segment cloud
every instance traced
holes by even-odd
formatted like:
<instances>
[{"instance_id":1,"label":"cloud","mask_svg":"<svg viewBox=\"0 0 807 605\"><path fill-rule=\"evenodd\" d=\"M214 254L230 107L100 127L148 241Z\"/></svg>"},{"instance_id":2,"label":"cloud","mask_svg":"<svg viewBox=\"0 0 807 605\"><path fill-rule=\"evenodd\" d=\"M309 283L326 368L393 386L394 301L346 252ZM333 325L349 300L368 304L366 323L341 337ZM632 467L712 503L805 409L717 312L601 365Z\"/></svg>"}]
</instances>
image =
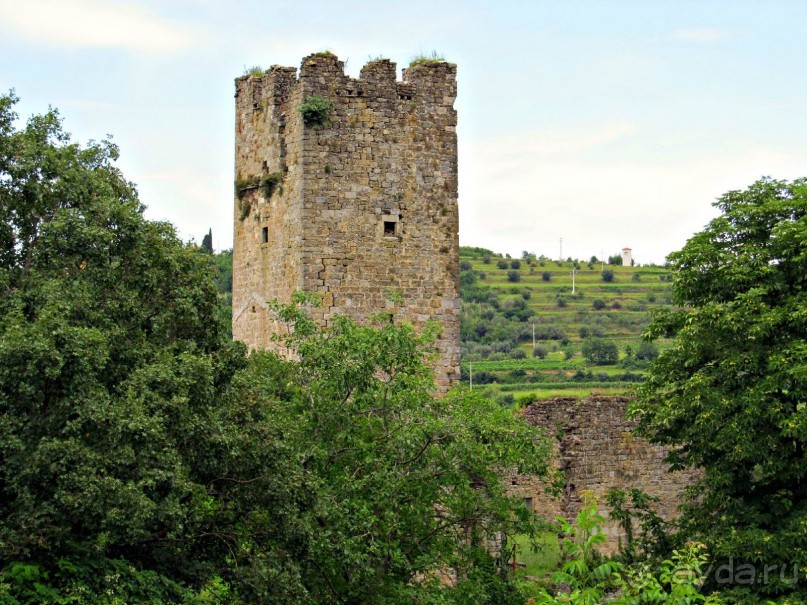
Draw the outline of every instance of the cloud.
<instances>
[{"instance_id":1,"label":"cloud","mask_svg":"<svg viewBox=\"0 0 807 605\"><path fill-rule=\"evenodd\" d=\"M735 33L728 31L715 28L684 28L672 32L671 37L675 39L680 40L704 44L716 42L733 36Z\"/></svg>"},{"instance_id":2,"label":"cloud","mask_svg":"<svg viewBox=\"0 0 807 605\"><path fill-rule=\"evenodd\" d=\"M194 38L190 31L163 20L135 5L99 0L0 0L0 27L12 34L32 41L70 48L111 48L158 53L171 53L185 50L193 44Z\"/></svg>"},{"instance_id":3,"label":"cloud","mask_svg":"<svg viewBox=\"0 0 807 605\"><path fill-rule=\"evenodd\" d=\"M786 179L797 178L803 170L801 159L795 154L760 145L745 144L729 151L708 149L675 158L661 158L648 154L609 154L609 143L621 129L612 125L593 129L589 137L571 135L565 142L578 141L579 154L568 149L554 157L550 154L509 153L514 135L462 145L460 161L460 240L463 245L475 245L513 254L526 250L550 256L558 255L559 238L563 238L564 256L587 258L592 255L613 254L624 246L632 246L637 263L662 262L668 253L678 249L717 213L710 203L726 191L745 188L764 174ZM522 134L525 139L544 139L540 145L526 140L520 143L520 149L551 146L556 139L543 133Z\"/></svg>"}]
</instances>

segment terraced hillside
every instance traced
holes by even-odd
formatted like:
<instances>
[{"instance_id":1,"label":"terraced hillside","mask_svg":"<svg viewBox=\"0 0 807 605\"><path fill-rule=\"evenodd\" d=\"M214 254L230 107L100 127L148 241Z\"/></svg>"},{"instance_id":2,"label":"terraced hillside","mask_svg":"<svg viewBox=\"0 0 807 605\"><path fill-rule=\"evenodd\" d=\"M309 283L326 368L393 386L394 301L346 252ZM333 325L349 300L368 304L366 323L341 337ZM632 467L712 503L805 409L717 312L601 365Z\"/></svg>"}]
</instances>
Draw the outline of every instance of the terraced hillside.
<instances>
[{"instance_id":1,"label":"terraced hillside","mask_svg":"<svg viewBox=\"0 0 807 605\"><path fill-rule=\"evenodd\" d=\"M461 251L463 378L506 404L562 395L581 396L594 392L623 393L643 379L643 370L658 352L658 345L643 342L640 336L652 310L670 305L669 274L664 267L610 265L599 260L558 262L544 258L509 259L483 249L463 247Z\"/></svg>"}]
</instances>

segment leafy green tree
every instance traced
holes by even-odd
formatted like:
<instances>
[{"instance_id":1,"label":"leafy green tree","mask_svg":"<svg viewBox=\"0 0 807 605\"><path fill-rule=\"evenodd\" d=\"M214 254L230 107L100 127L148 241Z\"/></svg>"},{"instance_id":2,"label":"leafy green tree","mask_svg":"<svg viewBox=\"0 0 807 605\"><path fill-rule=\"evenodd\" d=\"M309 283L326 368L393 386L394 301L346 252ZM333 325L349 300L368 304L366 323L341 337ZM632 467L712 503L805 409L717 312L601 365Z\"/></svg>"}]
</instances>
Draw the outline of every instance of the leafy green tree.
<instances>
[{"instance_id":1,"label":"leafy green tree","mask_svg":"<svg viewBox=\"0 0 807 605\"><path fill-rule=\"evenodd\" d=\"M615 364L618 360L618 348L616 344L607 340L598 338L592 338L584 340L581 351L584 357L591 363L598 365L602 365Z\"/></svg>"},{"instance_id":2,"label":"leafy green tree","mask_svg":"<svg viewBox=\"0 0 807 605\"><path fill-rule=\"evenodd\" d=\"M613 282L614 278L614 271L611 269L604 269L601 274L601 277L604 282Z\"/></svg>"},{"instance_id":3,"label":"leafy green tree","mask_svg":"<svg viewBox=\"0 0 807 605\"><path fill-rule=\"evenodd\" d=\"M511 534L530 529L530 515L504 492L500 468L516 468L546 476L549 444L509 411L464 389L439 398L432 395L433 375L422 359L432 345L432 335L416 335L410 326L382 321L379 328L359 327L347 318L339 318L331 330L320 333L299 307L278 310L293 328L282 344L296 352L299 362L290 362L294 368L295 396L277 404L275 411L296 427L286 435L317 487L316 532L301 574L309 591L321 602L336 598L345 602L403 602L438 586L425 586L419 581L450 567L460 569L462 595L475 580L474 562L485 558L480 550L501 531ZM480 602L487 602L482 584L475 584Z\"/></svg>"},{"instance_id":4,"label":"leafy green tree","mask_svg":"<svg viewBox=\"0 0 807 605\"><path fill-rule=\"evenodd\" d=\"M656 442L673 447L668 457L674 468L701 468L704 475L697 488L698 498L687 506L681 525L688 535L704 540L717 559L768 565L807 565L807 455L807 227L807 180L788 182L762 179L744 191L730 191L715 203L722 213L668 258L674 272L672 287L675 310L659 312L645 334L651 338L674 337L673 345L656 359L632 409L642 432ZM790 593L794 586L771 576L766 583L755 583L749 590L772 593Z\"/></svg>"},{"instance_id":5,"label":"leafy green tree","mask_svg":"<svg viewBox=\"0 0 807 605\"><path fill-rule=\"evenodd\" d=\"M519 282L521 279L521 274L519 270L513 269L509 271L508 272L507 277L508 281L513 282Z\"/></svg>"},{"instance_id":6,"label":"leafy green tree","mask_svg":"<svg viewBox=\"0 0 807 605\"><path fill-rule=\"evenodd\" d=\"M118 150L108 141L83 147L69 141L55 112L33 117L17 131L11 95L0 100L0 411L0 603L24 603L299 603L442 602L496 602L505 593L517 596L484 547L500 532L530 532L533 521L503 490L502 468L546 475L548 442L512 413L466 390L434 398L432 373L425 361L433 352L432 340L402 324L366 329L342 319L327 333L318 332L297 306L276 310L294 329L284 344L297 352L294 362L263 352L247 357L244 346L230 341L220 315L211 257L182 243L168 224L147 221L134 189L114 165ZM460 582L453 590L435 581L445 569L456 569Z\"/></svg>"},{"instance_id":7,"label":"leafy green tree","mask_svg":"<svg viewBox=\"0 0 807 605\"><path fill-rule=\"evenodd\" d=\"M223 521L220 511L228 508L227 497L212 481L219 476L241 477L241 463L223 441L254 435L251 425L238 427L221 419L230 377L246 362L243 347L230 343L218 315L217 289L210 278L210 258L179 241L170 225L146 221L134 189L113 165L119 151L108 141L83 147L70 142L55 111L32 117L20 131L15 128L14 96L0 96L0 339L0 570L19 595L48 576L66 603L71 594L114 594L129 602L178 601L229 571L231 546L238 543L236 520ZM250 463L265 465L264 473L274 473L285 464L268 438L265 451L254 451ZM264 505L289 508L268 492ZM285 489L282 497L296 498L295 489ZM42 593L38 602L56 602ZM278 586L286 586L277 573Z\"/></svg>"}]
</instances>

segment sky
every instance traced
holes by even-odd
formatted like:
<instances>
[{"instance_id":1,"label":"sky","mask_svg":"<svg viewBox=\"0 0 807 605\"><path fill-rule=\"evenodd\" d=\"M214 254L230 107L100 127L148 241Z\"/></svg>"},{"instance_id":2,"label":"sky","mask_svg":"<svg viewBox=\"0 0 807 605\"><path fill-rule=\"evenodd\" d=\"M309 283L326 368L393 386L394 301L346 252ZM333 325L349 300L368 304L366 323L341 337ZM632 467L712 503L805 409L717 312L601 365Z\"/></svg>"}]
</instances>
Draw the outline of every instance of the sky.
<instances>
[{"instance_id":1,"label":"sky","mask_svg":"<svg viewBox=\"0 0 807 605\"><path fill-rule=\"evenodd\" d=\"M719 212L711 204L726 191L745 188L763 176L789 180L807 175L807 1L681 0L428 1L144 0L0 0L0 93L15 89L21 119L57 107L75 141L101 140L109 134L121 149L120 168L137 186L149 219L172 221L183 239L199 241L211 227L216 250L232 247L234 80L252 66L299 66L303 56L326 49L336 53L354 78L366 61L383 55L404 68L416 54L436 52L458 65L458 110L460 242L518 256L524 251L555 257L571 257L609 256L629 246L637 263L660 263Z\"/></svg>"}]
</instances>

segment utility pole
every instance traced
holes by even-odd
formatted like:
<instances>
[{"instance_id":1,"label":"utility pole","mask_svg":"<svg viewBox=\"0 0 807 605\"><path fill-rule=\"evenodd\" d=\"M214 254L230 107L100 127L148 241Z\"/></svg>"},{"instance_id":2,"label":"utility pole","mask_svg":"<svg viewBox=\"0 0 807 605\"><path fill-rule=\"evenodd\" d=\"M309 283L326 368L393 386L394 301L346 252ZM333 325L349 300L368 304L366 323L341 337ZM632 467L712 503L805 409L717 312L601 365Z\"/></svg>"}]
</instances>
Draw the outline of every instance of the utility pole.
<instances>
[{"instance_id":1,"label":"utility pole","mask_svg":"<svg viewBox=\"0 0 807 605\"><path fill-rule=\"evenodd\" d=\"M560 241L560 251L559 262L563 263L562 245L563 239L561 236Z\"/></svg>"},{"instance_id":2,"label":"utility pole","mask_svg":"<svg viewBox=\"0 0 807 605\"><path fill-rule=\"evenodd\" d=\"M575 278L576 270L572 269L571 273L573 286L572 289L572 294L576 293L575 292ZM534 332L534 323L533 325L533 334ZM534 340L534 333L533 335L533 342Z\"/></svg>"}]
</instances>

